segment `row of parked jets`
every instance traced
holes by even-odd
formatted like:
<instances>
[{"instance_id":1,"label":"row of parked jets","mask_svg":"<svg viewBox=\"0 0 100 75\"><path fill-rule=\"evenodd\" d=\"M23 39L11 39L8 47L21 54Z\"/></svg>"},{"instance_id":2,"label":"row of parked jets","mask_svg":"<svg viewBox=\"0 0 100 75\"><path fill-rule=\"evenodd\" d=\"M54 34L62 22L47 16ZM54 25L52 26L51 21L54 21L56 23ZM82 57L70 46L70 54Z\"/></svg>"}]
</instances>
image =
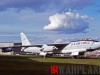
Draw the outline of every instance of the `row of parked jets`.
<instances>
[{"instance_id":1,"label":"row of parked jets","mask_svg":"<svg viewBox=\"0 0 100 75\"><path fill-rule=\"evenodd\" d=\"M41 45L41 47L38 47L38 45L36 46L31 44L26 36L22 31L20 34L21 38L22 46L19 47L21 47L21 51L35 53L41 55L39 56L44 56L45 58L48 54L52 54L50 55L55 54L63 54L70 53L70 57L74 58L75 57L79 57L80 55L84 55L85 52L90 51L94 51L100 48L100 42L95 40L89 39L85 39L77 41L74 41L69 43L64 47L60 50L61 49L57 48L55 44L48 45L46 44Z\"/></svg>"}]
</instances>

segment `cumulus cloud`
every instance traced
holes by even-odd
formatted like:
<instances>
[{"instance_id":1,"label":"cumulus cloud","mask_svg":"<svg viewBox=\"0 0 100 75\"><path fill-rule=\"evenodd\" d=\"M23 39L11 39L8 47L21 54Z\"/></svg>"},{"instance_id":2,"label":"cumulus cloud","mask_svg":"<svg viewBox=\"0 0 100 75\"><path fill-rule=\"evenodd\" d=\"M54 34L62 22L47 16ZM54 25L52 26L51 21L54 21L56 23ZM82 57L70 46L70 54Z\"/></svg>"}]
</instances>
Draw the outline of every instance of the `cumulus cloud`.
<instances>
[{"instance_id":1,"label":"cumulus cloud","mask_svg":"<svg viewBox=\"0 0 100 75\"><path fill-rule=\"evenodd\" d=\"M83 33L87 31L85 30L89 28L89 23L91 19L91 18L86 15L81 16L79 13L75 12L73 12L69 11L69 12L62 13L58 13L49 17L50 24L49 24L45 26L44 27L45 30L57 31L61 33L68 33L69 34L74 33L78 33L82 32Z\"/></svg>"},{"instance_id":2,"label":"cumulus cloud","mask_svg":"<svg viewBox=\"0 0 100 75\"><path fill-rule=\"evenodd\" d=\"M81 9L88 6L93 5L95 0L0 0L0 10L5 10L9 8L16 8L21 9L30 8L37 12L42 12L48 10L52 10L53 9L59 11L65 11L69 9L69 8L74 9Z\"/></svg>"}]
</instances>

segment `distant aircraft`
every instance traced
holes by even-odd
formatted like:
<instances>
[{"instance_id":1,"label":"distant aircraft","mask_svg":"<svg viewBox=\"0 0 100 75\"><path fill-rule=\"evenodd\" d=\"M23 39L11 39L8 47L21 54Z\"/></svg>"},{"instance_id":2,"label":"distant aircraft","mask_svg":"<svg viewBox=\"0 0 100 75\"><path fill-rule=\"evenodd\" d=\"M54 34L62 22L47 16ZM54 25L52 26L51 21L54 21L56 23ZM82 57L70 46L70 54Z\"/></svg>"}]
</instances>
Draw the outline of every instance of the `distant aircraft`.
<instances>
[{"instance_id":1,"label":"distant aircraft","mask_svg":"<svg viewBox=\"0 0 100 75\"><path fill-rule=\"evenodd\" d=\"M65 47L60 50L58 50L60 49L55 46L47 46L45 43L41 48L39 47L25 47L21 49L24 50L26 52L35 52L39 53L39 55L47 56L45 55L49 53L54 54L63 54L70 53L70 56L73 57L78 57L80 55L84 55L85 52L89 51L93 51L99 48L100 48L100 42L98 41L93 40L89 38L85 38L87 39L78 40L80 41L71 42L65 46ZM20 32L22 42L22 46L26 46L31 45L26 36L23 32L21 34Z\"/></svg>"},{"instance_id":2,"label":"distant aircraft","mask_svg":"<svg viewBox=\"0 0 100 75\"><path fill-rule=\"evenodd\" d=\"M39 53L39 55L44 56L44 57L48 54L50 54L54 51L52 50L57 50L58 48L54 46L49 46L45 44L41 47L34 47L36 46L32 47L28 47L26 46L31 46L31 45L28 39L24 33L22 31L20 34L22 43L22 47L23 46L21 50L22 51L26 52Z\"/></svg>"}]
</instances>

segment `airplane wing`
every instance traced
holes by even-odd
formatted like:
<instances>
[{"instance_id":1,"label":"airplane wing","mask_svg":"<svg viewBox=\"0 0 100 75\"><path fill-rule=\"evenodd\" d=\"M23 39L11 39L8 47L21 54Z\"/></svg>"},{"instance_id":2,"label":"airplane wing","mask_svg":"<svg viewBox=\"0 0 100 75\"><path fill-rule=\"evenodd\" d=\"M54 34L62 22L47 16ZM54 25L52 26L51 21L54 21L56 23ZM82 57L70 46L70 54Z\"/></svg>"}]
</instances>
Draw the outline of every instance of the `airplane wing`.
<instances>
[{"instance_id":1,"label":"airplane wing","mask_svg":"<svg viewBox=\"0 0 100 75\"><path fill-rule=\"evenodd\" d=\"M13 46L8 46L4 47L6 46L2 47L4 46L0 47L1 50L2 48L2 52L9 52L13 51L17 48L19 48L26 47L24 48L33 47L42 47L42 45L30 45L24 46L20 45L17 45Z\"/></svg>"},{"instance_id":2,"label":"airplane wing","mask_svg":"<svg viewBox=\"0 0 100 75\"><path fill-rule=\"evenodd\" d=\"M15 48L21 48L21 46L8 46L4 47L0 47L0 48L2 51L3 52L9 52L14 51Z\"/></svg>"},{"instance_id":3,"label":"airplane wing","mask_svg":"<svg viewBox=\"0 0 100 75\"><path fill-rule=\"evenodd\" d=\"M18 45L12 46L0 47L0 50L1 48L3 52L7 52L14 51L15 48L19 48L26 47L24 48L33 47L42 47L44 45L42 44L35 44L33 45ZM49 46L54 46L58 48L58 50L62 50L67 44L46 44Z\"/></svg>"}]
</instances>

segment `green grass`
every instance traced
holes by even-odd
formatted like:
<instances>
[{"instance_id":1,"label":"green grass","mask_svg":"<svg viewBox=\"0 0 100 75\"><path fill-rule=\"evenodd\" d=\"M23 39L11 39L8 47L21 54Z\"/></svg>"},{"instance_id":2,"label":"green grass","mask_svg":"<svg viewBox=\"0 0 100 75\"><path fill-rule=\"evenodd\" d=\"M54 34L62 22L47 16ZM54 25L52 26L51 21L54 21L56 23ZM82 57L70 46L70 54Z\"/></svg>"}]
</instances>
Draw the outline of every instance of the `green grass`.
<instances>
[{"instance_id":1,"label":"green grass","mask_svg":"<svg viewBox=\"0 0 100 75\"><path fill-rule=\"evenodd\" d=\"M63 63L68 64L66 63L71 64L82 64L95 65L100 65L100 59L74 59L60 58L44 58L46 59L42 58L30 58L28 59L34 60L40 62L46 62L59 63Z\"/></svg>"},{"instance_id":2,"label":"green grass","mask_svg":"<svg viewBox=\"0 0 100 75\"><path fill-rule=\"evenodd\" d=\"M44 59L43 57L34 56L30 56L26 55L27 56L0 56L0 75L19 75L17 74L24 75L51 75L50 72L50 65L55 65L53 64L60 65L66 65L71 64L69 65L74 64L79 65L83 64L88 65L96 65L100 66L100 59L71 59L67 58L69 59L65 58L52 58L48 57Z\"/></svg>"}]
</instances>

